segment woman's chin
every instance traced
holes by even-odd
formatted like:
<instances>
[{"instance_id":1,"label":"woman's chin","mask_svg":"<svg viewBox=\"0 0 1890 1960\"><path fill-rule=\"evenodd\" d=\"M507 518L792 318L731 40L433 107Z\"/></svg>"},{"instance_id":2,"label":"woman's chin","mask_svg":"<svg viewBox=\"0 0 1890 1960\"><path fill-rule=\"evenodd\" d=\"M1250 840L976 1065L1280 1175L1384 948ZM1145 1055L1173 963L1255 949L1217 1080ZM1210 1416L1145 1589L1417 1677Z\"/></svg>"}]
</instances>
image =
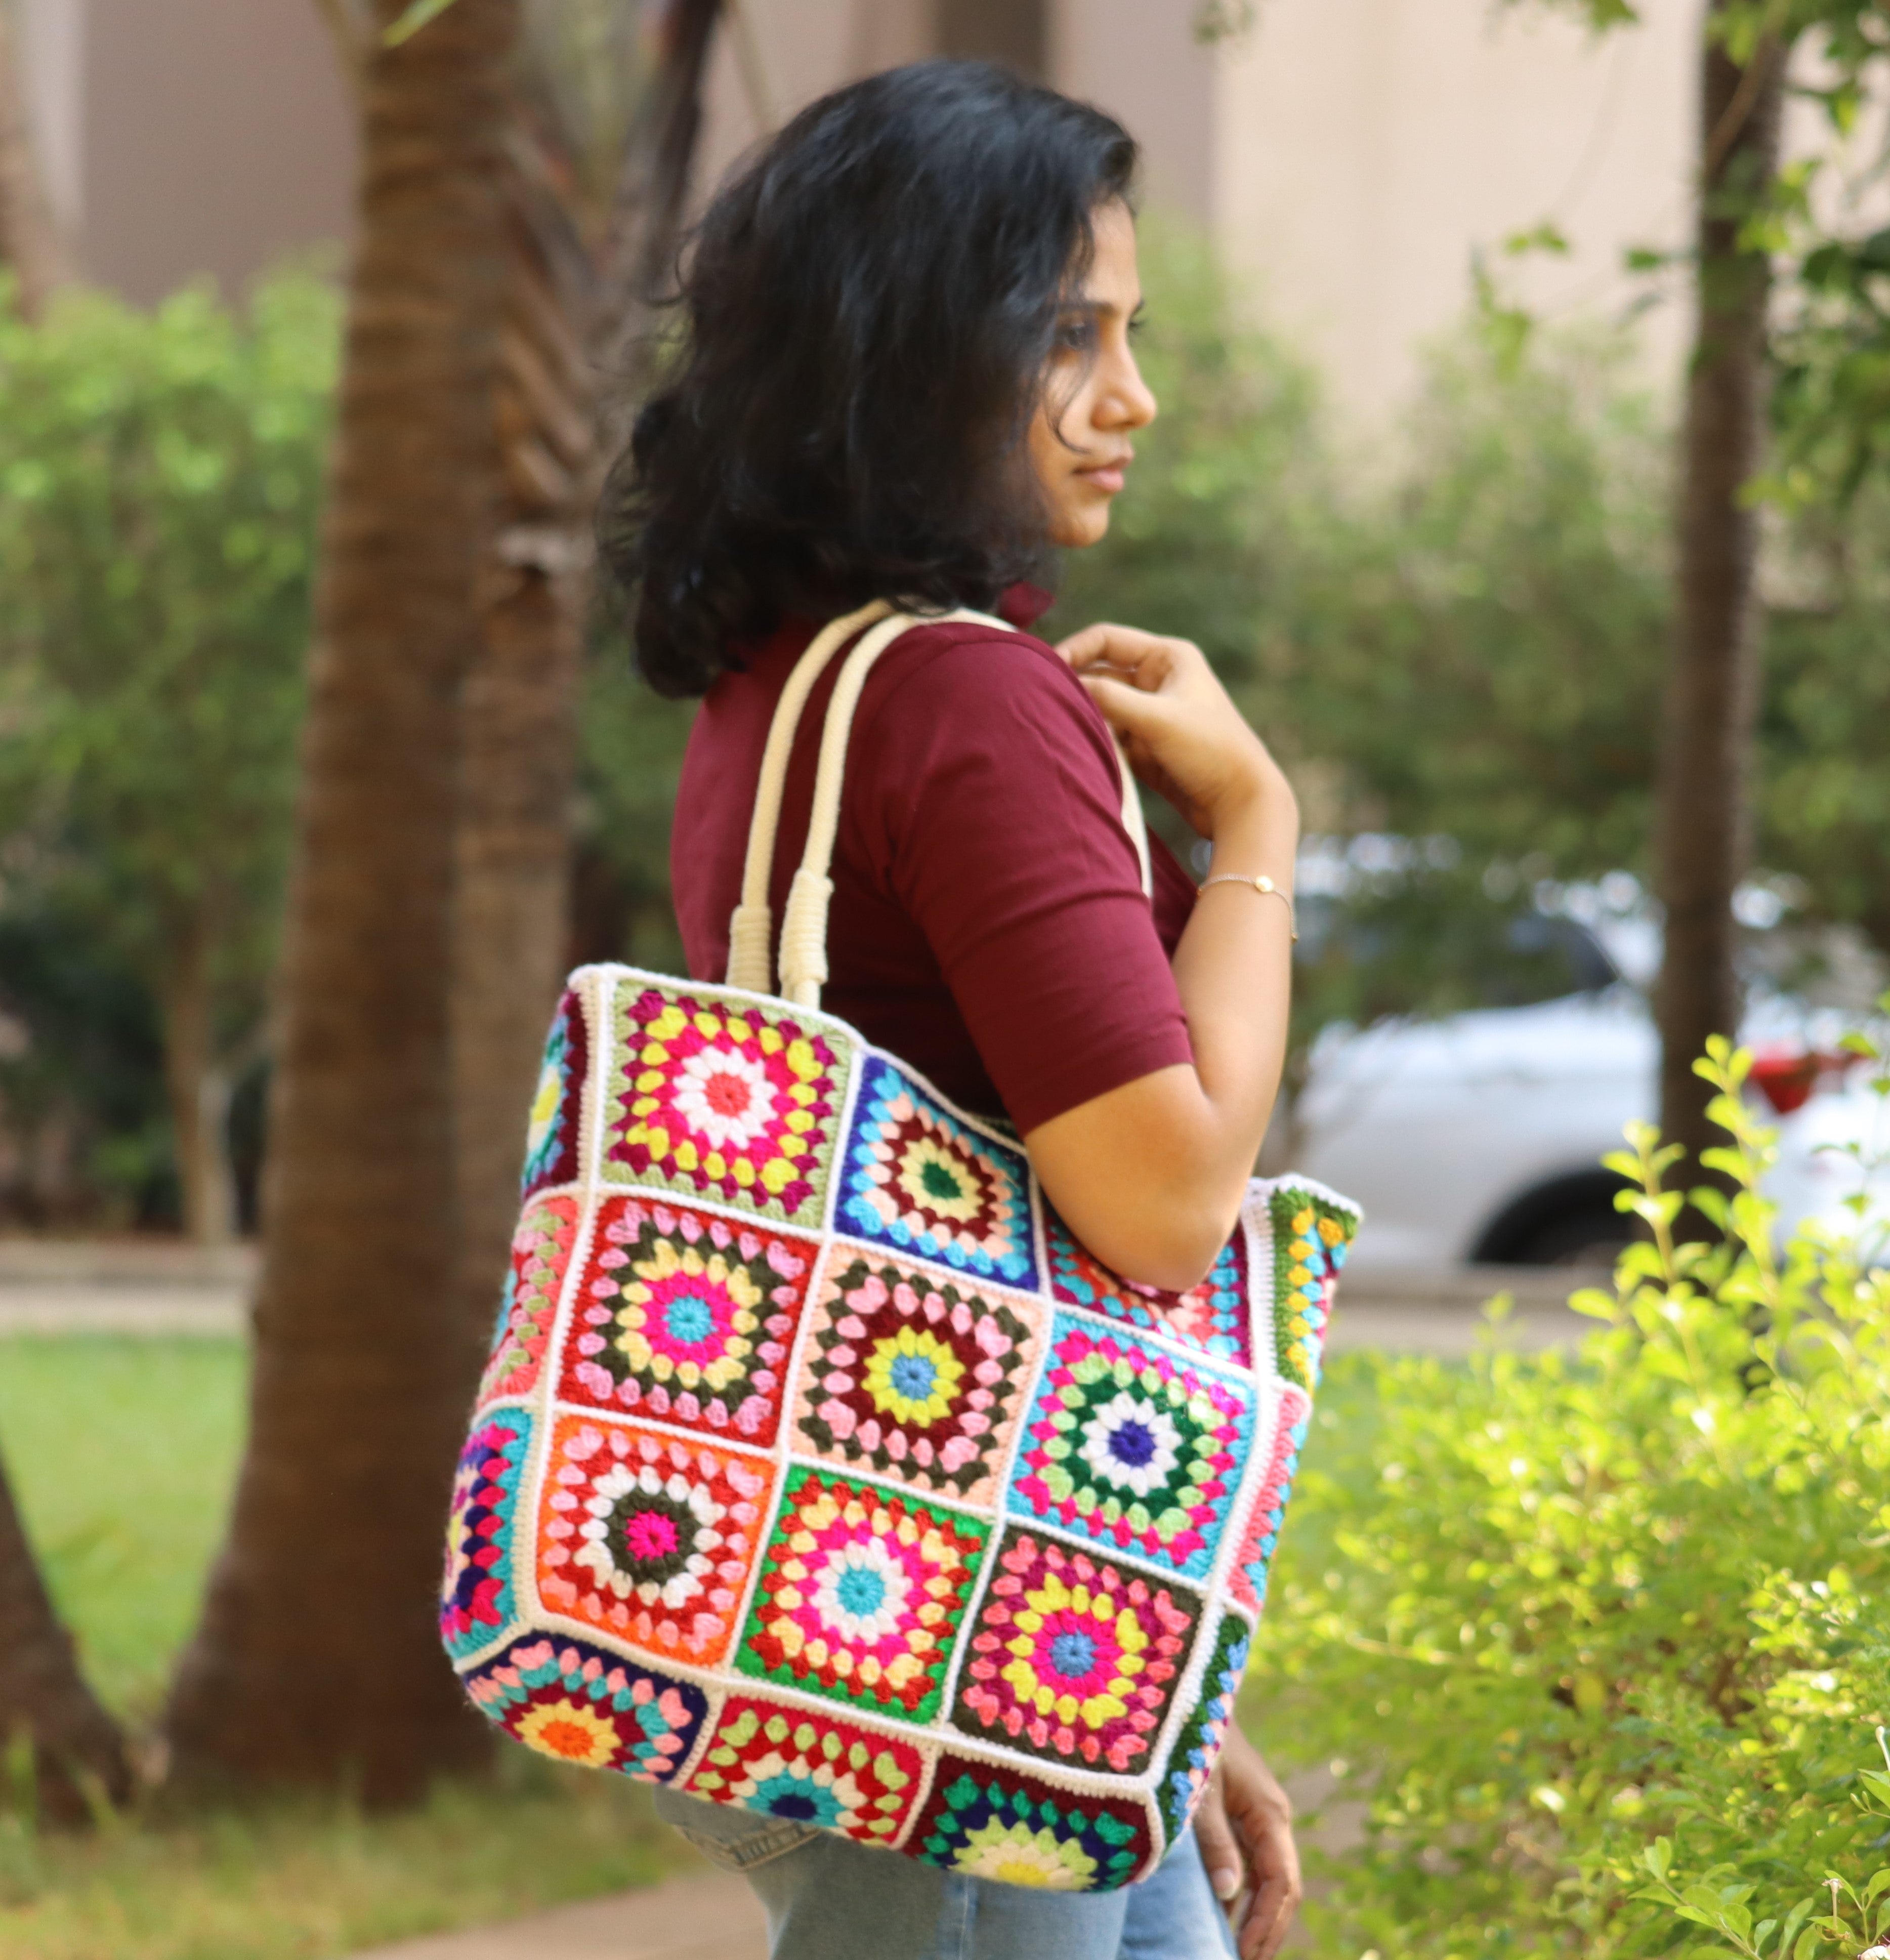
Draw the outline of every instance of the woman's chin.
<instances>
[{"instance_id":1,"label":"woman's chin","mask_svg":"<svg viewBox=\"0 0 1890 1960\"><path fill-rule=\"evenodd\" d=\"M1081 509L1062 512L1053 533L1053 542L1062 549L1085 549L1102 540L1109 529L1111 508L1109 501L1102 500Z\"/></svg>"}]
</instances>

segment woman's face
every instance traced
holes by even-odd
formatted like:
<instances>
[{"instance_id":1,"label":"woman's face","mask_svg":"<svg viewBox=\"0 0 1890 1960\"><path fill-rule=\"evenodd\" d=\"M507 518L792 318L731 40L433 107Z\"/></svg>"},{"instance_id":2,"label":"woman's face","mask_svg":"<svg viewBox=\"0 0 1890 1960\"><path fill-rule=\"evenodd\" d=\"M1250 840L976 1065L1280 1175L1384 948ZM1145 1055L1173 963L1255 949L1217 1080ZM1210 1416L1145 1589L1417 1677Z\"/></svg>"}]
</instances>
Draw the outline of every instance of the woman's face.
<instances>
[{"instance_id":1,"label":"woman's face","mask_svg":"<svg viewBox=\"0 0 1890 1960\"><path fill-rule=\"evenodd\" d=\"M1093 258L1081 288L1068 295L1060 313L1056 342L1046 373L1042 402L1029 429L1028 453L1048 510L1051 541L1063 547L1080 547L1096 543L1107 533L1112 501L1123 487L1126 468L1134 455L1130 436L1154 419L1157 404L1138 372L1129 333L1141 304L1133 219L1125 205L1112 202L1095 212Z\"/></svg>"}]
</instances>

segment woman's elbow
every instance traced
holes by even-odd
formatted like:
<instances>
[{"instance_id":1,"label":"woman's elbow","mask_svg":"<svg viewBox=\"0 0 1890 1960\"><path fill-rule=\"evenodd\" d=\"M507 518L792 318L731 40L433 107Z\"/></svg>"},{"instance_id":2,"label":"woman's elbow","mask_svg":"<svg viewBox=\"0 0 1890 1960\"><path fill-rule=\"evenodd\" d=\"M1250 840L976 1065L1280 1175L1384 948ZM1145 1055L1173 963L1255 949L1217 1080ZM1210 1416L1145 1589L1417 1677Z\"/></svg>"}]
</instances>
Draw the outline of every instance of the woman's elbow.
<instances>
[{"instance_id":1,"label":"woman's elbow","mask_svg":"<svg viewBox=\"0 0 1890 1960\"><path fill-rule=\"evenodd\" d=\"M1125 1278L1171 1293L1186 1293L1205 1280L1233 1233L1238 1213L1205 1205L1170 1204L1153 1208L1146 1217L1118 1217L1086 1239L1088 1250Z\"/></svg>"}]
</instances>

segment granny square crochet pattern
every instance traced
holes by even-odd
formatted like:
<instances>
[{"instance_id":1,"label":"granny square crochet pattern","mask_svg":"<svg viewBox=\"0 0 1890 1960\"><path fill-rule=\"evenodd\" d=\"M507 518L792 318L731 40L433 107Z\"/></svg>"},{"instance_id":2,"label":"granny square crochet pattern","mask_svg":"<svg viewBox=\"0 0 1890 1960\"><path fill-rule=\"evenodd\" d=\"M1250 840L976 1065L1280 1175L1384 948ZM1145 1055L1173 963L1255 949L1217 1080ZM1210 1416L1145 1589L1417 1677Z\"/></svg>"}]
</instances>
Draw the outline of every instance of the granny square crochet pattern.
<instances>
[{"instance_id":1,"label":"granny square crochet pattern","mask_svg":"<svg viewBox=\"0 0 1890 1960\"><path fill-rule=\"evenodd\" d=\"M578 995L568 991L560 1003L551 1029L529 1118L522 1194L527 1198L540 1188L573 1182L578 1176L581 1104L586 1084L589 1050L587 1027Z\"/></svg>"},{"instance_id":2,"label":"granny square crochet pattern","mask_svg":"<svg viewBox=\"0 0 1890 1960\"><path fill-rule=\"evenodd\" d=\"M1068 1789L1060 1781L1021 1774L986 1761L946 1754L936 1765L931 1795L907 1842L913 1856L958 1873L1033 1888L1074 1892L1113 1889L1153 1867L1149 1815L1141 1804Z\"/></svg>"},{"instance_id":3,"label":"granny square crochet pattern","mask_svg":"<svg viewBox=\"0 0 1890 1960\"><path fill-rule=\"evenodd\" d=\"M1347 1201L1299 1177L1253 1183L1233 1236L1201 1285L1179 1294L1129 1283L1098 1262L1046 1205L1014 1135L968 1113L833 1016L747 991L600 966L574 974L552 1025L528 1135L523 1199L485 1370L453 1486L440 1602L441 1636L476 1707L526 1747L999 1882L1079 1891L1113 1888L1153 1870L1198 1803L1231 1717L1309 1416L1334 1287L1358 1216Z\"/></svg>"},{"instance_id":4,"label":"granny square crochet pattern","mask_svg":"<svg viewBox=\"0 0 1890 1960\"><path fill-rule=\"evenodd\" d=\"M613 1769L642 1782L670 1781L686 1759L708 1708L708 1698L698 1686L655 1673L587 1643L539 1637L514 1644L506 1654L468 1676L464 1685L474 1704L520 1742L546 1755L580 1767Z\"/></svg>"},{"instance_id":5,"label":"granny square crochet pattern","mask_svg":"<svg viewBox=\"0 0 1890 1960\"><path fill-rule=\"evenodd\" d=\"M740 1672L922 1723L937 1713L957 1632L982 1558L989 1526L877 1485L806 1468L791 1472L737 1665Z\"/></svg>"},{"instance_id":6,"label":"granny square crochet pattern","mask_svg":"<svg viewBox=\"0 0 1890 1960\"><path fill-rule=\"evenodd\" d=\"M456 1655L479 1652L511 1624L514 1612L512 1544L520 1477L533 1427L529 1413L510 1407L476 1423L458 1460L450 1511L447 1558L441 1586L441 1630L448 1650Z\"/></svg>"},{"instance_id":7,"label":"granny square crochet pattern","mask_svg":"<svg viewBox=\"0 0 1890 1960\"><path fill-rule=\"evenodd\" d=\"M1135 1328L1160 1332L1165 1337L1246 1367L1250 1362L1246 1265L1238 1239L1223 1249L1207 1279L1185 1293L1174 1293L1121 1279L1092 1257L1053 1212L1046 1215L1052 1297L1100 1313Z\"/></svg>"},{"instance_id":8,"label":"granny square crochet pattern","mask_svg":"<svg viewBox=\"0 0 1890 1960\"><path fill-rule=\"evenodd\" d=\"M1237 1376L1221 1375L1113 1329L1103 1331L1060 1313L1055 1322L1048 1359L1017 1456L1008 1507L1089 1538L1113 1552L1130 1552L1192 1578L1206 1577L1226 1522L1252 1430L1252 1389Z\"/></svg>"},{"instance_id":9,"label":"granny square crochet pattern","mask_svg":"<svg viewBox=\"0 0 1890 1960\"><path fill-rule=\"evenodd\" d=\"M721 1722L687 1787L690 1793L714 1800L737 1803L778 1818L825 1827L870 1844L888 1844L898 1836L921 1791L925 1759L912 1744L820 1714L787 1712L768 1703L734 1696L724 1707Z\"/></svg>"},{"instance_id":10,"label":"granny square crochet pattern","mask_svg":"<svg viewBox=\"0 0 1890 1960\"><path fill-rule=\"evenodd\" d=\"M982 1505L991 1502L1039 1343L1030 1321L1000 1293L985 1293L963 1280L836 1245L819 1285L800 1373L797 1443L808 1452Z\"/></svg>"},{"instance_id":11,"label":"granny square crochet pattern","mask_svg":"<svg viewBox=\"0 0 1890 1960\"><path fill-rule=\"evenodd\" d=\"M1036 1265L1026 1158L1020 1150L957 1119L908 1072L877 1057L870 1062L847 1147L840 1226L860 1238L940 1262L955 1269L1029 1289L1034 1285Z\"/></svg>"},{"instance_id":12,"label":"granny square crochet pattern","mask_svg":"<svg viewBox=\"0 0 1890 1960\"><path fill-rule=\"evenodd\" d=\"M973 1635L953 1717L954 1727L973 1736L1008 1738L1018 1749L1063 1763L1132 1773L1146 1758L1176 1691L1201 1603L1195 1595L1027 1532L1007 1534Z\"/></svg>"},{"instance_id":13,"label":"granny square crochet pattern","mask_svg":"<svg viewBox=\"0 0 1890 1960\"><path fill-rule=\"evenodd\" d=\"M731 1433L764 1446L774 1442L780 1418L788 1360L819 1245L759 1222L742 1221L682 1206L625 1198L606 1200L601 1208L563 1357L561 1394L568 1401L641 1412L683 1427Z\"/></svg>"},{"instance_id":14,"label":"granny square crochet pattern","mask_svg":"<svg viewBox=\"0 0 1890 1960\"><path fill-rule=\"evenodd\" d=\"M756 1000L744 1006L716 996L727 991L704 989L679 994L652 987L621 994L614 1014L609 1125L603 1173L610 1181L710 1198L752 1214L817 1227L829 1175L835 1115L846 1088L848 1055L803 1017Z\"/></svg>"}]
</instances>

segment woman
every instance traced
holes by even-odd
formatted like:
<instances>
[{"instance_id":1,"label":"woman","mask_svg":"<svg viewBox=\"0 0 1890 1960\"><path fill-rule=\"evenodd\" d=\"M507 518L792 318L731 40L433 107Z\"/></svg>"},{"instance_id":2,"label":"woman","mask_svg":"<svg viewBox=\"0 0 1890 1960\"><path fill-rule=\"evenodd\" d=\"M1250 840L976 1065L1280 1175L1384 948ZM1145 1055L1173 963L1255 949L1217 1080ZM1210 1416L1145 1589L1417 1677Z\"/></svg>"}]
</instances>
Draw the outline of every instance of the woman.
<instances>
[{"instance_id":1,"label":"woman","mask_svg":"<svg viewBox=\"0 0 1890 1960\"><path fill-rule=\"evenodd\" d=\"M638 663L660 692L704 695L681 778L673 854L675 899L692 974L721 978L765 730L786 679L819 625L878 597L920 610L997 609L1021 629L1047 603L1026 581L1055 548L1086 548L1104 536L1138 430L1157 412L1130 349L1140 299L1130 202L1135 145L1106 116L976 64L934 62L882 75L817 101L779 134L716 199L698 231L683 285L688 335L679 368L643 414L605 498L605 543L634 602ZM854 724L835 862L825 1006L924 1073L962 1105L1013 1122L1052 1202L1093 1251L1123 1274L1177 1290L1198 1283L1231 1230L1278 1084L1287 1022L1297 810L1286 780L1191 644L1115 625L1094 625L1055 648L998 625L955 622L910 630L871 672ZM713 1856L746 1872L768 1908L775 1959L1186 1960L1236 1950L1217 1901L1249 1895L1237 1933L1242 1960L1276 1951L1299 1893L1288 1803L1254 1748L1233 1734L1195 1831L1143 1885L1105 1895L1038 1892L873 1851L781 1818L659 1793L659 1810ZM1157 845L1152 902L1125 829L1112 727L1139 774L1213 845L1212 873L1201 895ZM837 660L810 701L791 771L772 896L778 920L810 810L814 750Z\"/></svg>"}]
</instances>

